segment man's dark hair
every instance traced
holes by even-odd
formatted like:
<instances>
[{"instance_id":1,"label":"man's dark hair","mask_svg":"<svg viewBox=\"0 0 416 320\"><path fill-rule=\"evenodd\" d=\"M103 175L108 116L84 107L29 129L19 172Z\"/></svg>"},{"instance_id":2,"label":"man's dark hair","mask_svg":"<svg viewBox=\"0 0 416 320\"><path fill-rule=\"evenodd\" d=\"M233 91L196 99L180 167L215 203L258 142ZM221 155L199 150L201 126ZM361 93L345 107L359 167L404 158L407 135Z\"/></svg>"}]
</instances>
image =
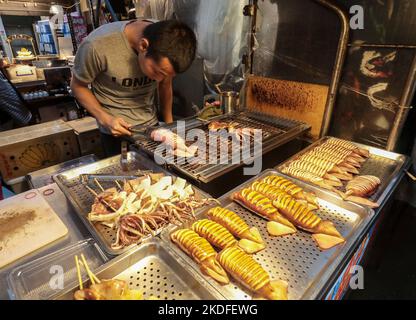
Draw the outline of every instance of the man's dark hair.
<instances>
[{"instance_id":1,"label":"man's dark hair","mask_svg":"<svg viewBox=\"0 0 416 320\"><path fill-rule=\"evenodd\" d=\"M146 56L153 58L158 62L161 58L165 57L168 58L176 73L182 73L188 69L192 63L195 57L197 44L194 32L184 23L174 20L165 20L148 25L143 32L143 37L149 41L149 45Z\"/></svg>"}]
</instances>

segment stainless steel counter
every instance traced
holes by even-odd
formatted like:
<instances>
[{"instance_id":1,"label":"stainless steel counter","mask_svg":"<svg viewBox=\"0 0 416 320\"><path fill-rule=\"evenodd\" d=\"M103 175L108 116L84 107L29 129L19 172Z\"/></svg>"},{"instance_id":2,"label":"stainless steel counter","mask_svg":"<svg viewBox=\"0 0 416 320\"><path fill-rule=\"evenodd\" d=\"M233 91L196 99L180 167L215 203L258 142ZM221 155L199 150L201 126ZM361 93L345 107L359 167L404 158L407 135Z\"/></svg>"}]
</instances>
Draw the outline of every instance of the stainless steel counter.
<instances>
[{"instance_id":1,"label":"stainless steel counter","mask_svg":"<svg viewBox=\"0 0 416 320\"><path fill-rule=\"evenodd\" d=\"M43 256L68 246L86 238L91 238L90 234L73 210L69 202L58 186L55 183L38 189L43 196L63 222L69 230L68 235L64 238L57 241L36 251L31 254L24 257L15 262L0 269L0 300L8 300L9 298L7 289L8 289L6 280L9 273L16 267L25 263Z\"/></svg>"}]
</instances>

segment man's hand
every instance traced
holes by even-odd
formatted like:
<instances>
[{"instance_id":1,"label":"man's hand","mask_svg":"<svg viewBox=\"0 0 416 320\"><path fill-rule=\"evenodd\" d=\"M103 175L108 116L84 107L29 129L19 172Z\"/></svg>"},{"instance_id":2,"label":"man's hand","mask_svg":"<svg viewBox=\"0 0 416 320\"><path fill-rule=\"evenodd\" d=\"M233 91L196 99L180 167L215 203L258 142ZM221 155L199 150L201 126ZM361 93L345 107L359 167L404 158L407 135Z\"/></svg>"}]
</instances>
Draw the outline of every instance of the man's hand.
<instances>
[{"instance_id":1,"label":"man's hand","mask_svg":"<svg viewBox=\"0 0 416 320\"><path fill-rule=\"evenodd\" d=\"M103 119L99 119L100 124L109 130L113 136L117 137L124 136L131 136L132 134L130 130L129 132L129 128L133 126L132 125L128 123L123 119L114 117L107 114Z\"/></svg>"},{"instance_id":2,"label":"man's hand","mask_svg":"<svg viewBox=\"0 0 416 320\"><path fill-rule=\"evenodd\" d=\"M100 124L101 125L109 130L113 136L117 137L122 136L130 136L131 132L128 130L132 125L128 123L121 118L116 118L107 113L101 106L97 99L88 87L88 84L83 82L79 80L73 75L71 82L71 88L74 95L79 103L84 107L85 107L90 114L95 117Z\"/></svg>"}]
</instances>

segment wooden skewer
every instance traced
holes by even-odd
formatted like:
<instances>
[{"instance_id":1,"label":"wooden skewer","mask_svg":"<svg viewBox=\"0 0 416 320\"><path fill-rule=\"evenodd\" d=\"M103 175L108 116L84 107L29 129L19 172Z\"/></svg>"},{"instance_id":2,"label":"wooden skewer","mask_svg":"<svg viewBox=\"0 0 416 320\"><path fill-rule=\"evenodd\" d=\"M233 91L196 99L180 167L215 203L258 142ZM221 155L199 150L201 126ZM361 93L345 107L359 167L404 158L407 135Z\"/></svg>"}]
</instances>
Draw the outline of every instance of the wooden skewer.
<instances>
[{"instance_id":1,"label":"wooden skewer","mask_svg":"<svg viewBox=\"0 0 416 320\"><path fill-rule=\"evenodd\" d=\"M83 284L80 271L79 260L77 255L75 255L75 261L76 265L77 273L79 284L80 291L81 290L83 290Z\"/></svg>"},{"instance_id":2,"label":"wooden skewer","mask_svg":"<svg viewBox=\"0 0 416 320\"><path fill-rule=\"evenodd\" d=\"M96 184L101 190L103 193L105 191L101 184L100 184L96 178L94 178L94 181Z\"/></svg>"},{"instance_id":3,"label":"wooden skewer","mask_svg":"<svg viewBox=\"0 0 416 320\"><path fill-rule=\"evenodd\" d=\"M129 184L129 185L132 190L133 193L135 191L129 180L124 179L124 185Z\"/></svg>"},{"instance_id":4,"label":"wooden skewer","mask_svg":"<svg viewBox=\"0 0 416 320\"><path fill-rule=\"evenodd\" d=\"M93 278L96 283L100 283L100 281L97 276L93 273L91 272L93 271L89 270L90 274L87 273L91 280L91 277ZM85 266L83 262L81 261L79 261L80 265L82 265L85 269ZM91 281L92 283L93 284L94 284L93 281Z\"/></svg>"},{"instance_id":5,"label":"wooden skewer","mask_svg":"<svg viewBox=\"0 0 416 320\"><path fill-rule=\"evenodd\" d=\"M116 185L117 185L121 192L122 189L123 191L123 189L120 184L118 180L115 180Z\"/></svg>"},{"instance_id":6,"label":"wooden skewer","mask_svg":"<svg viewBox=\"0 0 416 320\"><path fill-rule=\"evenodd\" d=\"M98 195L92 188L87 185L85 185L85 188L91 192L96 198L106 206L115 212L118 211L106 201L104 199L100 199L98 196Z\"/></svg>"},{"instance_id":7,"label":"wooden skewer","mask_svg":"<svg viewBox=\"0 0 416 320\"><path fill-rule=\"evenodd\" d=\"M100 280L91 272L83 254L81 254L81 258L83 262L85 268L90 278L92 284L95 284L95 282L100 283Z\"/></svg>"}]
</instances>

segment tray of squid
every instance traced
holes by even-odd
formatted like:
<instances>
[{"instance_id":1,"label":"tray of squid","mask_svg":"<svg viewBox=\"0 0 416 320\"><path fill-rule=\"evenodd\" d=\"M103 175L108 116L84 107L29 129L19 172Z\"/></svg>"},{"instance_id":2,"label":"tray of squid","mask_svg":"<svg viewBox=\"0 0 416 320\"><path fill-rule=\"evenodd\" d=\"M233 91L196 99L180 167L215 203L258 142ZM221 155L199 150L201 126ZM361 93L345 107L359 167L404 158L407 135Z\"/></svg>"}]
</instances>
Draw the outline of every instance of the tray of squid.
<instances>
[{"instance_id":1,"label":"tray of squid","mask_svg":"<svg viewBox=\"0 0 416 320\"><path fill-rule=\"evenodd\" d=\"M332 137L324 137L298 153L277 167L280 172L294 178L320 187L335 193L346 201L350 201L373 208L379 208L394 190L410 162L407 156L353 142Z\"/></svg>"},{"instance_id":2,"label":"tray of squid","mask_svg":"<svg viewBox=\"0 0 416 320\"><path fill-rule=\"evenodd\" d=\"M168 228L161 232L161 239L207 280L210 285L226 299L234 300L245 299L270 299L277 300L320 299L331 279L340 269L346 257L360 240L374 215L374 210L351 202L344 201L336 195L324 189L290 178L270 168L219 198L219 203L208 206L197 217L198 221Z\"/></svg>"},{"instance_id":3,"label":"tray of squid","mask_svg":"<svg viewBox=\"0 0 416 320\"><path fill-rule=\"evenodd\" d=\"M136 152L127 152L127 171L123 170L120 160L120 155L60 173L54 179L72 205L76 213L107 255L116 256L139 244L144 243L160 233L162 229L170 224L180 224L187 220L193 220L196 212L210 202L216 202L210 196L181 178L175 176L158 166L148 158Z\"/></svg>"}]
</instances>

